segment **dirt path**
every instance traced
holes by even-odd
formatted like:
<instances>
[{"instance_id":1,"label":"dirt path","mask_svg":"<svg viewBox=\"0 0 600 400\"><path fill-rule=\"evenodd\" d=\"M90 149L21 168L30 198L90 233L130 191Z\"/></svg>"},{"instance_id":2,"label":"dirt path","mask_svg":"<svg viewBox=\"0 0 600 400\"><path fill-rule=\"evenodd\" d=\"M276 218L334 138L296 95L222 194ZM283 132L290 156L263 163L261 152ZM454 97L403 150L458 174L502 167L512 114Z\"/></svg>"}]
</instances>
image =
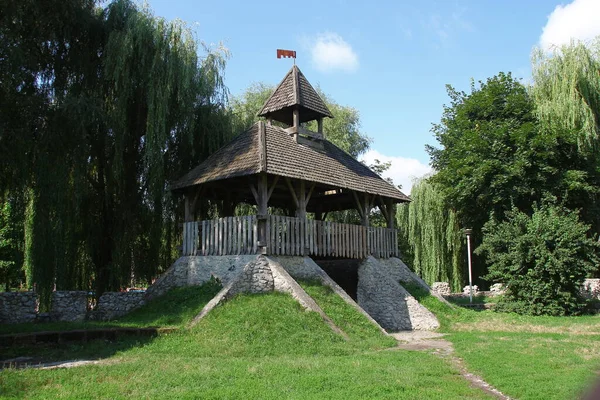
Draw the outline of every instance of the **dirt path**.
<instances>
[{"instance_id":1,"label":"dirt path","mask_svg":"<svg viewBox=\"0 0 600 400\"><path fill-rule=\"evenodd\" d=\"M456 356L451 342L447 340L443 339L443 334L433 332L421 331L404 331L390 334L398 341L398 349L417 351L429 351L443 359L447 359L459 370L461 375L470 382L473 387L480 389L489 394L499 399L506 400L511 399L487 383L480 377L469 372L468 371L463 360Z\"/></svg>"}]
</instances>

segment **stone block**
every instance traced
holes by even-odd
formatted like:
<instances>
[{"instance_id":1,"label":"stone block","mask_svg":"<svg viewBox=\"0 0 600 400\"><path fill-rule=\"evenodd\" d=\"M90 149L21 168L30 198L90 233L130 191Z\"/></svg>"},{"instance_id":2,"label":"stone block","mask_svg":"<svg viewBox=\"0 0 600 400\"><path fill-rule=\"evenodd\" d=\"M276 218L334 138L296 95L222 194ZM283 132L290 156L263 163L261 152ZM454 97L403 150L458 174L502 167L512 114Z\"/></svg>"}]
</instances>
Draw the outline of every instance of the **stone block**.
<instances>
[{"instance_id":1,"label":"stone block","mask_svg":"<svg viewBox=\"0 0 600 400\"><path fill-rule=\"evenodd\" d=\"M438 294L443 296L447 296L451 294L451 288L448 282L434 282L431 287L431 291Z\"/></svg>"},{"instance_id":2,"label":"stone block","mask_svg":"<svg viewBox=\"0 0 600 400\"><path fill-rule=\"evenodd\" d=\"M56 291L52 293L51 314L52 319L56 321L63 321L72 322L85 320L88 306L88 293L85 291Z\"/></svg>"},{"instance_id":3,"label":"stone block","mask_svg":"<svg viewBox=\"0 0 600 400\"><path fill-rule=\"evenodd\" d=\"M471 292L470 286L468 285L463 288L463 294L468 296ZM479 292L478 286L476 285L472 285L472 292L473 296L477 295Z\"/></svg>"},{"instance_id":4,"label":"stone block","mask_svg":"<svg viewBox=\"0 0 600 400\"><path fill-rule=\"evenodd\" d=\"M37 313L37 295L32 291L27 292L4 292L0 293L0 323L10 324L19 323L31 322L35 321Z\"/></svg>"}]
</instances>

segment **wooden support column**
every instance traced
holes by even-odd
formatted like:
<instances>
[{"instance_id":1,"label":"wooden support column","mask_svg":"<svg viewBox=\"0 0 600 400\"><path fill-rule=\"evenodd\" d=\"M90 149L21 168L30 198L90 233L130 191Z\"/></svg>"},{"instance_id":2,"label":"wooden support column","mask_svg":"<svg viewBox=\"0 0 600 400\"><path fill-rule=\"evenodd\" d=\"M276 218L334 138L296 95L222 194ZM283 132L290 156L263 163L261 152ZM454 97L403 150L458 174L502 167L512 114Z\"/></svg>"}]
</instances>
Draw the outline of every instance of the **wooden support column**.
<instances>
[{"instance_id":1,"label":"wooden support column","mask_svg":"<svg viewBox=\"0 0 600 400\"><path fill-rule=\"evenodd\" d=\"M395 229L396 215L397 204L393 203L392 199L385 199L388 217L387 220L387 227L391 229Z\"/></svg>"},{"instance_id":2,"label":"wooden support column","mask_svg":"<svg viewBox=\"0 0 600 400\"><path fill-rule=\"evenodd\" d=\"M190 194L189 193L184 195L184 222L189 222L193 221L193 213L191 205L192 201Z\"/></svg>"},{"instance_id":3,"label":"wooden support column","mask_svg":"<svg viewBox=\"0 0 600 400\"><path fill-rule=\"evenodd\" d=\"M235 201L233 200L230 192L229 192L225 195L225 199L222 202L221 213L223 217L227 217L234 216L235 208Z\"/></svg>"},{"instance_id":4,"label":"wooden support column","mask_svg":"<svg viewBox=\"0 0 600 400\"><path fill-rule=\"evenodd\" d=\"M387 227L393 230L395 226L396 212L396 206L390 198L383 198L379 195L378 198L379 208L387 223Z\"/></svg>"},{"instance_id":5,"label":"wooden support column","mask_svg":"<svg viewBox=\"0 0 600 400\"><path fill-rule=\"evenodd\" d=\"M262 254L268 254L267 244L268 236L268 228L267 223L268 219L268 197L269 199L267 176L264 172L258 175L257 196L257 224L258 244L259 252Z\"/></svg>"},{"instance_id":6,"label":"wooden support column","mask_svg":"<svg viewBox=\"0 0 600 400\"><path fill-rule=\"evenodd\" d=\"M203 185L187 191L184 195L184 222L190 222L195 220L197 206L198 200L202 193L204 188Z\"/></svg>"},{"instance_id":7,"label":"wooden support column","mask_svg":"<svg viewBox=\"0 0 600 400\"><path fill-rule=\"evenodd\" d=\"M306 209L307 203L305 187L305 183L302 179L300 182L300 189L298 199L298 206L296 212L296 217L302 219L306 218Z\"/></svg>"},{"instance_id":8,"label":"wooden support column","mask_svg":"<svg viewBox=\"0 0 600 400\"><path fill-rule=\"evenodd\" d=\"M323 134L323 118L318 118L317 121L317 132L321 134Z\"/></svg>"},{"instance_id":9,"label":"wooden support column","mask_svg":"<svg viewBox=\"0 0 600 400\"><path fill-rule=\"evenodd\" d=\"M296 107L293 111L293 126L298 128L300 125L299 109L297 108Z\"/></svg>"},{"instance_id":10,"label":"wooden support column","mask_svg":"<svg viewBox=\"0 0 600 400\"><path fill-rule=\"evenodd\" d=\"M356 203L357 209L361 218L361 225L366 226L370 225L369 219L369 215L371 207L369 194L363 193L362 200L356 191L352 191L352 193Z\"/></svg>"}]
</instances>

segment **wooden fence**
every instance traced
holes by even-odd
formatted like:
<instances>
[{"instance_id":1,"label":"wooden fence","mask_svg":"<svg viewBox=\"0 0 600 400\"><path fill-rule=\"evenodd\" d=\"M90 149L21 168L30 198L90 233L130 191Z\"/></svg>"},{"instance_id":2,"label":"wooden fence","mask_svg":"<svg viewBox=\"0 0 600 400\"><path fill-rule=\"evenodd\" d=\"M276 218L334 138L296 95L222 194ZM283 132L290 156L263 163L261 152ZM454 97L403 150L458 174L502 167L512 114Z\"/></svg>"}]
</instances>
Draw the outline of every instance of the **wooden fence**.
<instances>
[{"instance_id":1,"label":"wooden fence","mask_svg":"<svg viewBox=\"0 0 600 400\"><path fill-rule=\"evenodd\" d=\"M280 216L268 216L266 222L266 250L268 254L298 256L327 256L345 258L364 258L369 255L382 258L398 256L397 241L397 231L393 229L355 225ZM244 216L240 217L227 217L214 220L184 223L183 234L183 255L230 255L255 254L259 253L258 242L258 222L256 216Z\"/></svg>"}]
</instances>

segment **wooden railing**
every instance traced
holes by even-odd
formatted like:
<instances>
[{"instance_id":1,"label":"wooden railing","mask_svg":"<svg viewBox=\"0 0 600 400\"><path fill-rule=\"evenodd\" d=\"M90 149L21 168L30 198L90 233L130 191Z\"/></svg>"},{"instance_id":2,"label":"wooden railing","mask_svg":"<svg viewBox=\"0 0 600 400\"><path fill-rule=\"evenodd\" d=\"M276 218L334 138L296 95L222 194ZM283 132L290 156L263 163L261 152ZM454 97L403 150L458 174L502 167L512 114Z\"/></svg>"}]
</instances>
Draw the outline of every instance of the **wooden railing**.
<instances>
[{"instance_id":1,"label":"wooden railing","mask_svg":"<svg viewBox=\"0 0 600 400\"><path fill-rule=\"evenodd\" d=\"M397 231L393 229L355 225L279 216L266 216L266 252L273 255L308 256L327 256L345 258L364 258L369 255L382 258L398 256L397 241ZM256 216L244 216L240 217L228 217L205 221L184 223L183 236L183 255L230 255L255 254L259 253L258 232L258 221Z\"/></svg>"}]
</instances>

